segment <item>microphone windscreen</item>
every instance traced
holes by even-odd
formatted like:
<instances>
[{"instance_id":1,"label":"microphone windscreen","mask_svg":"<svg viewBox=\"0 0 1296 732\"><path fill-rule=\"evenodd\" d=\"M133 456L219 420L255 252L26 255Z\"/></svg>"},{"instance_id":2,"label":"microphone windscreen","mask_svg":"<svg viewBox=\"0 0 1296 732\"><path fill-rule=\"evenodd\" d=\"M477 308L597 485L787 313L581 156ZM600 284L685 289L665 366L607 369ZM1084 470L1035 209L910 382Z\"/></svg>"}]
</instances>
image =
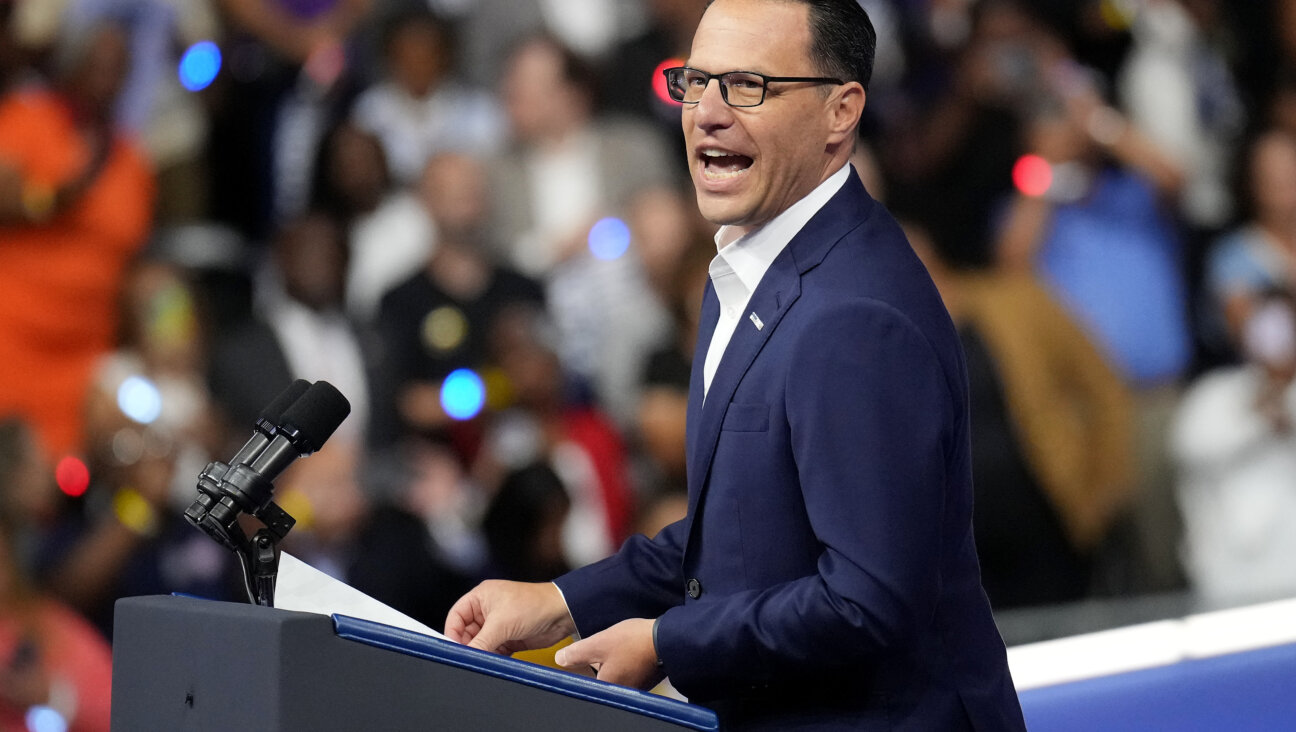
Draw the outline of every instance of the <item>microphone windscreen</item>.
<instances>
[{"instance_id":1,"label":"microphone windscreen","mask_svg":"<svg viewBox=\"0 0 1296 732\"><path fill-rule=\"evenodd\" d=\"M318 451L350 412L351 407L347 399L334 387L326 381L318 381L310 386L285 412L283 416L284 427L295 428L308 445L312 451Z\"/></svg>"},{"instance_id":2,"label":"microphone windscreen","mask_svg":"<svg viewBox=\"0 0 1296 732\"><path fill-rule=\"evenodd\" d=\"M258 416L258 421L264 420L276 426L280 425L287 410L303 396L310 386L310 382L303 379L296 379L268 404L262 410Z\"/></svg>"}]
</instances>

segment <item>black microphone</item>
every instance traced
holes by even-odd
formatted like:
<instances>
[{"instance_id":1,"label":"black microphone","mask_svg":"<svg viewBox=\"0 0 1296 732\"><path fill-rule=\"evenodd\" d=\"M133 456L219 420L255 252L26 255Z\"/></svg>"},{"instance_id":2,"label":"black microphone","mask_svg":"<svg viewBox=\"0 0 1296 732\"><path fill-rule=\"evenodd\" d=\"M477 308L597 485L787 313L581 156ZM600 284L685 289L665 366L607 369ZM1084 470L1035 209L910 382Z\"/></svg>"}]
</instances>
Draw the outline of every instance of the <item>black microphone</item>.
<instances>
[{"instance_id":1,"label":"black microphone","mask_svg":"<svg viewBox=\"0 0 1296 732\"><path fill-rule=\"evenodd\" d=\"M208 519L218 526L230 529L235 525L240 512L257 514L271 502L273 487L273 480L296 459L317 452L350 412L350 404L336 388L324 381L319 381L309 387L284 413L275 435L250 463L233 464L220 482L222 497L210 507Z\"/></svg>"},{"instance_id":2,"label":"black microphone","mask_svg":"<svg viewBox=\"0 0 1296 732\"><path fill-rule=\"evenodd\" d=\"M254 424L254 434L228 463L232 465L251 463L266 447L279 430L286 413L305 394L312 384L304 379L296 379L262 410Z\"/></svg>"},{"instance_id":3,"label":"black microphone","mask_svg":"<svg viewBox=\"0 0 1296 732\"><path fill-rule=\"evenodd\" d=\"M274 398L260 413L254 423L254 430L252 436L227 464L219 461L210 462L198 476L197 487L199 495L185 512L186 519L192 524L201 528L206 515L223 494L221 484L229 472L231 466L249 463L261 454L279 431L284 415L304 394L310 388L310 382L298 378Z\"/></svg>"}]
</instances>

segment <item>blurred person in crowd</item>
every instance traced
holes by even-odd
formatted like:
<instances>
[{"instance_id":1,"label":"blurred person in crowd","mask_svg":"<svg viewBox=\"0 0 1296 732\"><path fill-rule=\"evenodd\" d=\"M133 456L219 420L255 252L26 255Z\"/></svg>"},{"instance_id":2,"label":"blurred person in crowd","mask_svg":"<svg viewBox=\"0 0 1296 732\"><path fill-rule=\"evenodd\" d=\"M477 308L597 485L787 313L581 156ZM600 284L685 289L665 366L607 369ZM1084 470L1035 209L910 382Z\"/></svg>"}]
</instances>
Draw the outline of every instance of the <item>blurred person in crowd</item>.
<instances>
[{"instance_id":1,"label":"blurred person in crowd","mask_svg":"<svg viewBox=\"0 0 1296 732\"><path fill-rule=\"evenodd\" d=\"M181 75L176 72L182 53L194 43L217 38L219 26L212 0L44 0L22 3L16 30L23 44L34 47L35 53L56 44L58 35L76 36L102 22L119 22L129 35L130 63L115 110L115 120L125 130L138 137L158 175L157 221L166 223L196 219L206 214L206 177L202 159L209 129L205 101L183 88Z\"/></svg>"},{"instance_id":2,"label":"blurred person in crowd","mask_svg":"<svg viewBox=\"0 0 1296 732\"><path fill-rule=\"evenodd\" d=\"M1246 216L1243 223L1217 240L1207 258L1205 278L1213 319L1207 322L1216 330L1208 335L1224 341L1224 348L1233 353L1239 352L1244 328L1262 295L1273 289L1296 290L1296 130L1269 129L1250 143L1243 161L1244 189L1239 192L1244 203Z\"/></svg>"},{"instance_id":3,"label":"blurred person in crowd","mask_svg":"<svg viewBox=\"0 0 1296 732\"><path fill-rule=\"evenodd\" d=\"M109 728L111 689L111 654L106 638L72 610L37 589L19 556L18 536L22 531L23 517L12 512L7 505L0 512L0 714L0 728L7 730L29 729L28 716L37 707L45 707L44 715L55 714L69 732L107 732ZM49 486L50 477L45 470L31 470L31 466L41 464L33 436L21 421L11 419L0 422L0 494L8 498L13 492L30 492L34 487L19 484L31 481Z\"/></svg>"},{"instance_id":4,"label":"blurred person in crowd","mask_svg":"<svg viewBox=\"0 0 1296 732\"><path fill-rule=\"evenodd\" d=\"M1042 81L1043 69L1058 56L1057 42L1026 4L1012 0L987 0L976 3L968 17L968 35L963 42L953 45L957 50L939 90L931 100L915 99L915 106L887 124L879 149L888 187L888 201L900 214L924 220L934 235L955 245L948 254L956 265L982 265L994 259L984 243L991 240L989 213L997 202L1010 192L1010 170L1019 151L1019 109L1033 97ZM926 216L934 201L940 201L940 216ZM956 3L947 12L966 12Z\"/></svg>"},{"instance_id":5,"label":"blurred person in crowd","mask_svg":"<svg viewBox=\"0 0 1296 732\"><path fill-rule=\"evenodd\" d=\"M27 60L24 53L15 42L12 31L14 10L17 3L11 0L4 2L0 2L0 95L7 93L10 85L25 67Z\"/></svg>"},{"instance_id":6,"label":"blurred person in crowd","mask_svg":"<svg viewBox=\"0 0 1296 732\"><path fill-rule=\"evenodd\" d=\"M1150 591L1180 588L1183 578L1175 550L1182 524L1173 500L1173 479L1163 437L1193 355L1187 301L1182 239L1170 210L1179 193L1182 178L1177 167L1118 111L1104 104L1089 76L1075 66L1057 68L1053 95L1041 97L1028 117L1023 143L1028 154L1014 171L1019 190L1003 215L995 247L1001 266L1020 272L1034 271L1106 354L1135 398L1137 484L1128 589Z\"/></svg>"},{"instance_id":7,"label":"blurred person in crowd","mask_svg":"<svg viewBox=\"0 0 1296 732\"><path fill-rule=\"evenodd\" d=\"M293 465L280 480L277 492L281 506L299 521L285 540L284 548L311 565L425 624L437 625L469 581L445 564L437 555L423 523L416 516L388 501L376 500L364 491L359 480L359 446L349 442L330 442L318 453Z\"/></svg>"},{"instance_id":8,"label":"blurred person in crowd","mask_svg":"<svg viewBox=\"0 0 1296 732\"><path fill-rule=\"evenodd\" d=\"M649 482L668 488L686 486L686 437L685 430L692 364L694 359L702 302L708 280L708 267L713 256L708 246L694 241L677 263L671 279L672 287L666 300L674 321L673 337L650 355L643 370L635 424L638 448L647 458L654 477Z\"/></svg>"},{"instance_id":9,"label":"blurred person in crowd","mask_svg":"<svg viewBox=\"0 0 1296 732\"><path fill-rule=\"evenodd\" d=\"M176 488L186 477L177 474L180 451L176 436L159 425L141 424L124 412L109 414L107 409L97 419L100 432L91 436L86 462L90 482L83 496L66 509L43 537L36 561L36 573L50 592L88 617L108 637L111 633L115 600L123 597L181 592L214 599L234 599L243 595L238 589L237 566L225 549L184 520ZM189 475L191 487L197 476Z\"/></svg>"},{"instance_id":10,"label":"blurred person in crowd","mask_svg":"<svg viewBox=\"0 0 1296 732\"><path fill-rule=\"evenodd\" d=\"M469 476L462 457L448 444L437 440L415 438L401 440L389 449L371 450L366 475L369 492L387 500L422 519L433 543L435 554L453 570L466 577L484 576L489 554L480 524L490 498L486 489Z\"/></svg>"},{"instance_id":11,"label":"blurred person in crowd","mask_svg":"<svg viewBox=\"0 0 1296 732\"><path fill-rule=\"evenodd\" d=\"M654 122L676 150L685 142L679 123L679 105L665 94L660 69L664 63L686 58L692 36L706 4L690 0L647 0L649 21L641 33L616 47L610 59L602 67L601 94L609 111L626 113Z\"/></svg>"},{"instance_id":12,"label":"blurred person in crowd","mask_svg":"<svg viewBox=\"0 0 1296 732\"><path fill-rule=\"evenodd\" d=\"M1207 372L1190 385L1168 435L1179 471L1178 498L1183 509L1186 528L1182 550L1192 587L1208 605L1233 605L1296 595L1296 568L1290 560L1296 551L1296 354L1296 305L1289 290L1270 290L1258 294L1240 329L1242 364Z\"/></svg>"},{"instance_id":13,"label":"blurred person in crowd","mask_svg":"<svg viewBox=\"0 0 1296 732\"><path fill-rule=\"evenodd\" d=\"M1178 204L1185 222L1203 231L1219 230L1231 217L1233 204L1229 184L1230 162L1247 117L1225 51L1227 44L1224 5L1216 0L1148 0L1138 5L1132 30L1134 44L1118 75L1119 99L1130 120L1183 168L1184 182Z\"/></svg>"},{"instance_id":14,"label":"blurred person in crowd","mask_svg":"<svg viewBox=\"0 0 1296 732\"><path fill-rule=\"evenodd\" d=\"M546 25L540 0L386 0L392 4L400 4L404 7L430 8L453 24L456 43L456 72L468 83L479 88L495 88L500 81L506 61L506 55L500 50L512 48L523 39L545 31Z\"/></svg>"},{"instance_id":15,"label":"blurred person in crowd","mask_svg":"<svg viewBox=\"0 0 1296 732\"><path fill-rule=\"evenodd\" d=\"M482 521L482 531L490 550L491 563L486 576L521 581L550 581L570 569L564 554L563 531L572 505L563 482L549 465L538 463L511 471L496 489Z\"/></svg>"},{"instance_id":16,"label":"blurred person in crowd","mask_svg":"<svg viewBox=\"0 0 1296 732\"><path fill-rule=\"evenodd\" d=\"M345 313L344 298L348 251L342 228L334 218L324 212L309 212L287 221L278 232L260 282L259 305L255 318L218 338L212 347L208 373L209 388L216 403L225 411L230 441L241 441L261 410L295 379L326 380L340 390L351 404L351 413L334 434L333 441L363 441L370 413L370 366L364 335Z\"/></svg>"},{"instance_id":17,"label":"blurred person in crowd","mask_svg":"<svg viewBox=\"0 0 1296 732\"><path fill-rule=\"evenodd\" d=\"M556 264L583 252L589 227L601 215L625 208L637 194L671 181L664 147L658 137L639 121L599 115L596 96L597 82L591 66L551 37L532 37L512 50L501 90L510 125L511 144L500 159L493 161L491 187L495 200L498 233L512 260L523 271L534 276L546 275Z\"/></svg>"},{"instance_id":18,"label":"blurred person in crowd","mask_svg":"<svg viewBox=\"0 0 1296 732\"><path fill-rule=\"evenodd\" d=\"M219 545L181 519L183 511L193 502L197 474L224 445L204 379L205 342L193 293L180 271L166 262L144 258L134 263L127 273L122 294L122 315L117 349L100 359L86 403L86 458L91 480L88 494L52 527L39 558L52 589L109 631L114 601L122 596L180 591L216 598L236 597L232 557Z\"/></svg>"},{"instance_id":19,"label":"blurred person in crowd","mask_svg":"<svg viewBox=\"0 0 1296 732\"><path fill-rule=\"evenodd\" d=\"M177 462L176 506L182 510L191 503L195 477L222 445L219 424L215 421L205 379L207 345L196 296L184 273L175 266L159 259L143 258L134 263L127 272L122 295L122 317L117 349L105 356L98 365L87 404L87 429L90 445L113 436L113 427L124 410L136 424L148 424L171 437L178 451Z\"/></svg>"},{"instance_id":20,"label":"blurred person in crowd","mask_svg":"<svg viewBox=\"0 0 1296 732\"><path fill-rule=\"evenodd\" d=\"M0 100L0 411L20 412L32 421L47 449L56 455L79 449L83 438L83 408L95 363L113 344L117 313L116 303L124 269L149 234L155 181L142 151L116 128L111 114L129 63L126 32L118 25L107 24L66 39L57 79L52 86L13 89Z\"/></svg>"},{"instance_id":21,"label":"blurred person in crowd","mask_svg":"<svg viewBox=\"0 0 1296 732\"><path fill-rule=\"evenodd\" d=\"M736 729L826 729L905 727L928 729L1025 729L1000 641L980 581L974 544L966 374L956 332L929 278L888 211L869 196L849 165L871 75L875 32L856 0L717 0L703 13L686 66L670 70L671 93L686 105L682 117L699 208L719 229L699 331L711 339L706 358L696 357L689 396L689 514L650 539L633 535L615 556L547 583L484 583L456 604L447 621L448 638L499 653L550 644L575 631L582 638L555 655L564 666L597 665L599 679L643 687L668 676L690 700L716 709L722 725Z\"/></svg>"},{"instance_id":22,"label":"blurred person in crowd","mask_svg":"<svg viewBox=\"0 0 1296 732\"><path fill-rule=\"evenodd\" d=\"M355 103L351 118L357 126L376 136L383 146L392 177L400 184L416 185L428 159L437 152L455 150L480 155L492 152L503 144L506 131L503 114L491 93L466 86L454 75L453 38L450 28L440 19L425 9L401 14L390 20L383 39L386 74L384 78L361 93Z\"/></svg>"},{"instance_id":23,"label":"blurred person in crowd","mask_svg":"<svg viewBox=\"0 0 1296 732\"><path fill-rule=\"evenodd\" d=\"M283 221L308 209L314 159L323 134L343 115L361 80L355 66L357 34L375 0L218 0L227 22L227 36L223 45L227 74L222 74L213 93L213 138L209 156L212 164L213 216L236 227L252 242L266 241Z\"/></svg>"},{"instance_id":24,"label":"blurred person in crowd","mask_svg":"<svg viewBox=\"0 0 1296 732\"><path fill-rule=\"evenodd\" d=\"M995 609L1075 601L1090 595L1095 589L1095 564L1105 539L1125 509L1132 486L1132 403L1125 385L1083 330L1031 273L990 268L957 269L950 266L937 245L920 226L906 225L908 239L925 263L955 323L967 357L972 411L972 469L976 508L973 521L983 585Z\"/></svg>"},{"instance_id":25,"label":"blurred person in crowd","mask_svg":"<svg viewBox=\"0 0 1296 732\"><path fill-rule=\"evenodd\" d=\"M632 419L638 373L648 352L666 337L668 317L646 283L642 260L624 221L638 197L672 185L667 151L651 127L640 121L601 115L596 104L597 80L590 66L554 39L541 37L526 41L512 53L502 87L512 127L513 145L491 165L496 229L512 263L524 273L545 280L548 305L558 330L564 367L584 383L620 424Z\"/></svg>"},{"instance_id":26,"label":"blurred person in crowd","mask_svg":"<svg viewBox=\"0 0 1296 732\"><path fill-rule=\"evenodd\" d=\"M574 401L554 345L554 336L541 311L518 305L501 314L491 335L491 350L512 396L511 406L491 416L474 471L483 485L498 485L508 473L540 461L549 464L561 479L571 503L562 531L563 556L570 567L582 566L607 556L629 535L635 499L629 483L625 451L620 435L607 416L592 406Z\"/></svg>"},{"instance_id":27,"label":"blurred person in crowd","mask_svg":"<svg viewBox=\"0 0 1296 732\"><path fill-rule=\"evenodd\" d=\"M382 296L422 268L435 244L435 228L417 193L408 186L394 184L388 171L386 156L378 138L351 123L343 121L324 138L316 168L314 206L338 216L346 228L350 252L345 296L348 313L362 324L372 324Z\"/></svg>"},{"instance_id":28,"label":"blurred person in crowd","mask_svg":"<svg viewBox=\"0 0 1296 732\"><path fill-rule=\"evenodd\" d=\"M20 416L8 415L0 419L0 474L3 478L3 490L0 494L0 515L10 517L9 538L13 559L29 577L34 574L47 532L59 521L67 507L70 498L57 486L54 475L54 466L43 448L33 427Z\"/></svg>"},{"instance_id":29,"label":"blurred person in crowd","mask_svg":"<svg viewBox=\"0 0 1296 732\"><path fill-rule=\"evenodd\" d=\"M483 163L465 154L447 152L435 155L426 165L419 191L420 199L438 233L436 244L421 270L391 290L381 301L376 322L381 345L372 443L385 444L401 434L444 435L454 422L442 406L440 394L443 379L455 369L470 368L481 374L490 363L489 335L502 310L520 302L543 308L544 296L538 283L496 262L488 225L492 213Z\"/></svg>"}]
</instances>

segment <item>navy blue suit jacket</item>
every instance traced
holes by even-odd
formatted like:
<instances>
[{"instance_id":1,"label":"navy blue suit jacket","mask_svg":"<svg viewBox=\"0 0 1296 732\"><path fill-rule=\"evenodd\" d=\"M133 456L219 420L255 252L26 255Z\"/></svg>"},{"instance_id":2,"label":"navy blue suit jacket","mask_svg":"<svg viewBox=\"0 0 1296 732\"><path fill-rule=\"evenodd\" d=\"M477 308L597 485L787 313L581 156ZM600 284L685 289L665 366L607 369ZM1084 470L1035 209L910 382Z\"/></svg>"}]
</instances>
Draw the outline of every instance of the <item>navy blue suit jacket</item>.
<instances>
[{"instance_id":1,"label":"navy blue suit jacket","mask_svg":"<svg viewBox=\"0 0 1296 732\"><path fill-rule=\"evenodd\" d=\"M651 540L637 535L610 558L558 579L581 635L589 635L628 617L659 617L658 650L673 684L693 701L715 708L727 729L1024 730L1003 647L982 588L973 540L968 391L961 346L938 293L895 221L853 175L776 258L747 305L762 325L743 314L703 402L701 364L718 317L718 301L708 285L692 378L688 424L689 514Z\"/></svg>"}]
</instances>

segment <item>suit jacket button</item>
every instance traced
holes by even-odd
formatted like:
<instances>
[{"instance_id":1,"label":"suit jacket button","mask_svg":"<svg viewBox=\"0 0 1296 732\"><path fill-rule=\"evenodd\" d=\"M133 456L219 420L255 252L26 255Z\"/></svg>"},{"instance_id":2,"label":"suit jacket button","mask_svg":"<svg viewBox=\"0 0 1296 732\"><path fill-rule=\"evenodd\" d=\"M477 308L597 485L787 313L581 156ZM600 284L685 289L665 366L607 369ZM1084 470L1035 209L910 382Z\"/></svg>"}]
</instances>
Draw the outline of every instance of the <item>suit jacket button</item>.
<instances>
[{"instance_id":1,"label":"suit jacket button","mask_svg":"<svg viewBox=\"0 0 1296 732\"><path fill-rule=\"evenodd\" d=\"M695 578L690 578L686 584L686 593L693 599L698 599L702 593L702 587L699 581Z\"/></svg>"}]
</instances>

